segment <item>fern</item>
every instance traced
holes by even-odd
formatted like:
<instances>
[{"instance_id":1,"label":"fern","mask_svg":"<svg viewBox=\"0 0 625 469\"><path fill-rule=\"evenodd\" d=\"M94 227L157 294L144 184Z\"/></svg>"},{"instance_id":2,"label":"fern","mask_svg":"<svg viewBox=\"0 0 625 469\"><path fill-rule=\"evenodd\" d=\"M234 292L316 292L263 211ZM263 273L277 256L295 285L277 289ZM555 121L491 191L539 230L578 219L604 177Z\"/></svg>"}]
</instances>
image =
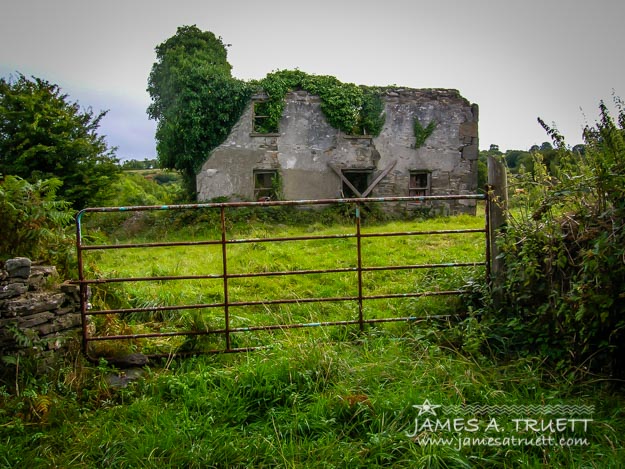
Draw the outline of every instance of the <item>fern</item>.
<instances>
[{"instance_id":1,"label":"fern","mask_svg":"<svg viewBox=\"0 0 625 469\"><path fill-rule=\"evenodd\" d=\"M54 178L31 183L17 176L6 176L0 185L0 216L3 226L3 235L0 239L0 259L21 256L56 264L63 273L67 273L73 251L73 238L68 229L73 220L74 213L69 203L57 198L57 191L62 184L60 180Z\"/></svg>"}]
</instances>

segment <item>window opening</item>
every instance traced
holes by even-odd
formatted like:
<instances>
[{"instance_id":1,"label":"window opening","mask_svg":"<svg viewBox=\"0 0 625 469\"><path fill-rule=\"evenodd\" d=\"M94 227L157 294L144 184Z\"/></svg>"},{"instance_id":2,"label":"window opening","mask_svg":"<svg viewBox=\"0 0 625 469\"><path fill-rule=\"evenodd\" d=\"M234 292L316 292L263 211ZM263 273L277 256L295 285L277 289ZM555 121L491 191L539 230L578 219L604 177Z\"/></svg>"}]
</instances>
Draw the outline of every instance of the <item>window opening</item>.
<instances>
[{"instance_id":1,"label":"window opening","mask_svg":"<svg viewBox=\"0 0 625 469\"><path fill-rule=\"evenodd\" d=\"M411 171L410 174L408 196L426 196L430 195L430 176L428 172L424 171Z\"/></svg>"},{"instance_id":2,"label":"window opening","mask_svg":"<svg viewBox=\"0 0 625 469\"><path fill-rule=\"evenodd\" d=\"M344 180L342 183L342 191L345 198L358 198L369 188L369 180L371 175L371 171L365 171L343 170L342 174L359 193L355 193Z\"/></svg>"},{"instance_id":3,"label":"window opening","mask_svg":"<svg viewBox=\"0 0 625 469\"><path fill-rule=\"evenodd\" d=\"M279 132L278 123L272 124L269 115L269 102L264 100L253 101L253 133L266 134L273 134Z\"/></svg>"},{"instance_id":4,"label":"window opening","mask_svg":"<svg viewBox=\"0 0 625 469\"><path fill-rule=\"evenodd\" d=\"M262 201L277 200L277 171L273 170L263 170L261 171L254 171L254 198L258 201Z\"/></svg>"}]
</instances>

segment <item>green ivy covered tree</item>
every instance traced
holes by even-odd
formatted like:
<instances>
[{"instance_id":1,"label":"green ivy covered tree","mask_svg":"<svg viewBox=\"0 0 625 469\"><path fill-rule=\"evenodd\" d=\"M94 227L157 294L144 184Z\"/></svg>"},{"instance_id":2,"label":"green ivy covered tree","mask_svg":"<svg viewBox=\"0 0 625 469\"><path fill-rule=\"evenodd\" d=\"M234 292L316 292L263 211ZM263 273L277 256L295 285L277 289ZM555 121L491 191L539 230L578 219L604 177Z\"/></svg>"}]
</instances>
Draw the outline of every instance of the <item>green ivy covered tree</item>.
<instances>
[{"instance_id":1,"label":"green ivy covered tree","mask_svg":"<svg viewBox=\"0 0 625 469\"><path fill-rule=\"evenodd\" d=\"M194 198L196 190L195 176L197 171L208 156L210 151L224 141L230 130L241 114L251 95L251 87L246 82L231 77L231 67L227 60L227 52L222 40L210 32L205 32L194 26L183 26L178 28L176 34L156 47L157 61L153 64L148 83L148 89L152 102L148 109L149 117L157 121L156 137L158 158L161 167L181 171L188 194Z\"/></svg>"},{"instance_id":2,"label":"green ivy covered tree","mask_svg":"<svg viewBox=\"0 0 625 469\"><path fill-rule=\"evenodd\" d=\"M157 61L153 64L148 83L148 89L152 102L147 111L150 118L157 121L156 142L160 167L181 171L189 198L196 198L196 174L212 150L223 142L249 102L253 93L264 92L269 99L262 104L262 113L268 117L257 130L263 132L275 131L283 112L285 93L294 90L305 90L321 99L321 109L330 125L352 135L379 135L385 121L384 109L380 89L341 82L334 77L310 75L298 70L283 70L270 73L262 80L247 82L232 77L226 49L221 39L194 26L178 27L176 34L156 47Z\"/></svg>"},{"instance_id":3,"label":"green ivy covered tree","mask_svg":"<svg viewBox=\"0 0 625 469\"><path fill-rule=\"evenodd\" d=\"M58 188L58 197L70 202L75 209L95 204L104 199L112 181L116 180L119 170L113 149L108 147L104 137L97 134L101 119L106 115L105 111L95 114L91 109L83 110L78 103L70 102L67 95L63 94L58 86L39 78L28 78L21 74L15 79L0 79L0 174L18 176L31 182L57 177L63 184Z\"/></svg>"}]
</instances>

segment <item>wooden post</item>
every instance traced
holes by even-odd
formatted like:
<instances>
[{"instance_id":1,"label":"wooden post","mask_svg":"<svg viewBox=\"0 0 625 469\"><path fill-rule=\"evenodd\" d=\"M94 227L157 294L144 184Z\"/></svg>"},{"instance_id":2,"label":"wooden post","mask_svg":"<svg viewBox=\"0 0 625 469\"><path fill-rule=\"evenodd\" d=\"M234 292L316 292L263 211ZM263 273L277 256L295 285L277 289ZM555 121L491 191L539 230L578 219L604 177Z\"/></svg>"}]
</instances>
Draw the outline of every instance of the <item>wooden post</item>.
<instances>
[{"instance_id":1,"label":"wooden post","mask_svg":"<svg viewBox=\"0 0 625 469\"><path fill-rule=\"evenodd\" d=\"M489 196L489 213L490 221L489 223L491 271L493 285L497 285L500 281L504 266L503 259L498 259L499 251L496 241L500 229L505 225L507 220L508 200L508 194L506 168L501 161L492 156L487 157Z\"/></svg>"}]
</instances>

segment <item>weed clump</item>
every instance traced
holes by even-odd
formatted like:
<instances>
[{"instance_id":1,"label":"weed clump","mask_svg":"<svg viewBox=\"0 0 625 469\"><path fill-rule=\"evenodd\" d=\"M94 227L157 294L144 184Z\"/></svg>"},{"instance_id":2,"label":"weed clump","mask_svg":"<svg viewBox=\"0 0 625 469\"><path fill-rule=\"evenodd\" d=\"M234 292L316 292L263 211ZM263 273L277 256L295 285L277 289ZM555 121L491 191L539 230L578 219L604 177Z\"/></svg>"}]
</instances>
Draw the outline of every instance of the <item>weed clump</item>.
<instances>
[{"instance_id":1,"label":"weed clump","mask_svg":"<svg viewBox=\"0 0 625 469\"><path fill-rule=\"evenodd\" d=\"M619 105L620 113L615 123L603 102L600 107L601 118L594 128L586 128L584 135L586 145L583 153L568 149L558 132L541 122L556 143L559 165L550 172L538 154L534 154L532 172L522 173L515 179L515 208L511 212L508 225L500 240L500 246L505 264L504 276L498 292L502 306L491 314L491 323L508 341L508 348L529 355L539 354L561 369L572 369L574 374L593 372L622 377L624 372L625 336L625 110Z\"/></svg>"}]
</instances>

